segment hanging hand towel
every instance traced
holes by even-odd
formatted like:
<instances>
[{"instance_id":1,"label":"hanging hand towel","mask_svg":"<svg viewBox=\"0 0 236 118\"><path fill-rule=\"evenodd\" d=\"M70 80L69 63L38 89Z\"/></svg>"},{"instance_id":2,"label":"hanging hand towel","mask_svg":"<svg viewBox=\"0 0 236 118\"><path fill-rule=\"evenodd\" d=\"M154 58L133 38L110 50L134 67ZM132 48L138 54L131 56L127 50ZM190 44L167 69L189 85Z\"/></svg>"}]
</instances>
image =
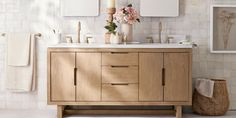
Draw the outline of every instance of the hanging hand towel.
<instances>
[{"instance_id":1,"label":"hanging hand towel","mask_svg":"<svg viewBox=\"0 0 236 118\"><path fill-rule=\"evenodd\" d=\"M12 92L27 92L34 91L35 89L35 75L36 70L35 61L36 57L35 50L35 40L34 35L30 35L29 33L27 34L10 34L15 36L9 36L9 38L7 40L10 38L12 38L8 41L7 60L7 64L6 69L7 73L6 82L6 89ZM16 56L17 54L17 58Z\"/></svg>"},{"instance_id":2,"label":"hanging hand towel","mask_svg":"<svg viewBox=\"0 0 236 118\"><path fill-rule=\"evenodd\" d=\"M29 65L30 53L30 34L28 33L16 33L12 34L11 33L8 37L7 35L7 50L8 52L7 57L8 65L11 66L25 66Z\"/></svg>"},{"instance_id":3,"label":"hanging hand towel","mask_svg":"<svg viewBox=\"0 0 236 118\"><path fill-rule=\"evenodd\" d=\"M213 97L214 87L214 81L208 79L204 79L200 78L196 80L195 83L195 87L198 92L199 93L204 96L207 97L212 98Z\"/></svg>"}]
</instances>

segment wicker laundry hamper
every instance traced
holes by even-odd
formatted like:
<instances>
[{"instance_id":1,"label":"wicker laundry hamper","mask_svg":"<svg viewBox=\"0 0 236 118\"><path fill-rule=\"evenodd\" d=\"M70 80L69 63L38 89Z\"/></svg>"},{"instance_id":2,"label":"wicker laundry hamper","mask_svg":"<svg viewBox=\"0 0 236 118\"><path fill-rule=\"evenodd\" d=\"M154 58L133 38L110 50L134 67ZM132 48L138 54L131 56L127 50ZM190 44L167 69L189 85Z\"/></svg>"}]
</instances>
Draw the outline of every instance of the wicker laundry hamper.
<instances>
[{"instance_id":1,"label":"wicker laundry hamper","mask_svg":"<svg viewBox=\"0 0 236 118\"><path fill-rule=\"evenodd\" d=\"M225 114L229 109L229 98L227 88L227 84L225 80L217 80L213 79L213 81L215 81L214 87L214 91L213 96L214 97L210 98L203 96L197 92L197 90L194 91L193 100L193 111L198 114L203 115L216 116L220 116Z\"/></svg>"}]
</instances>

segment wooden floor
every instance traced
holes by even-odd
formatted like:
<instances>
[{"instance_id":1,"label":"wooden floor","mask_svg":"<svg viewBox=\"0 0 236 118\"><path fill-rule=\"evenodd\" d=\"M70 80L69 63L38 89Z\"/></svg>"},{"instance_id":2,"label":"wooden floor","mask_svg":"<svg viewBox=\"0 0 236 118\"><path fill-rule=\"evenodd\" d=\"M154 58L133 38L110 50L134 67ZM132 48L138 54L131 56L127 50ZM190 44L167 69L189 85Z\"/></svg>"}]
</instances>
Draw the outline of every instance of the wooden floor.
<instances>
[{"instance_id":1,"label":"wooden floor","mask_svg":"<svg viewBox=\"0 0 236 118\"><path fill-rule=\"evenodd\" d=\"M0 118L56 118L56 110L1 110L0 108ZM184 114L184 118L236 118L236 111L229 111L226 116L217 117L213 117L201 116L190 114ZM173 116L156 116L148 117L142 116L137 117L135 116L131 116L127 117L123 116L119 117L121 116L114 117L114 115L112 118L176 118ZM68 118L94 118L94 116L72 116L70 117L65 117ZM95 118L110 118L112 117L110 116L100 116L98 117Z\"/></svg>"}]
</instances>

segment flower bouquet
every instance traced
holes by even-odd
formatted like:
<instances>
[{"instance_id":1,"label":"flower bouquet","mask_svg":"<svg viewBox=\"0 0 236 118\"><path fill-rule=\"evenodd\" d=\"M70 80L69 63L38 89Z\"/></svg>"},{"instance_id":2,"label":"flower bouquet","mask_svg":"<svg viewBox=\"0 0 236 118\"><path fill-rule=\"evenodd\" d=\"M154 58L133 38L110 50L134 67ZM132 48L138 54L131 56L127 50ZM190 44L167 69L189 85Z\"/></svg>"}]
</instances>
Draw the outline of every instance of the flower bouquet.
<instances>
[{"instance_id":1,"label":"flower bouquet","mask_svg":"<svg viewBox=\"0 0 236 118\"><path fill-rule=\"evenodd\" d=\"M133 38L132 34L133 35L132 25L136 23L136 22L140 22L139 16L140 17L138 12L133 8L132 4L127 5L129 6L123 7L121 8L117 10L117 11L114 15L114 21L115 19L118 23L122 24L121 29L122 32L125 37L127 37L127 41L130 42L131 42Z\"/></svg>"}]
</instances>

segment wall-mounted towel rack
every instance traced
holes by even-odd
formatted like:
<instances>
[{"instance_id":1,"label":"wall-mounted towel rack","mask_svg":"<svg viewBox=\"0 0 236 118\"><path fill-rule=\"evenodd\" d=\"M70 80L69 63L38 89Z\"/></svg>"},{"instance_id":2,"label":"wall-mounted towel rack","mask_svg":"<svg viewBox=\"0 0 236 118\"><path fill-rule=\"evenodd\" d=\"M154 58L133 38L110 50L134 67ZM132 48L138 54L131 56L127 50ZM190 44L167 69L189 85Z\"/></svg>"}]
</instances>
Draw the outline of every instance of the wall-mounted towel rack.
<instances>
[{"instance_id":1,"label":"wall-mounted towel rack","mask_svg":"<svg viewBox=\"0 0 236 118\"><path fill-rule=\"evenodd\" d=\"M43 35L40 33L35 34L36 37L41 37Z\"/></svg>"},{"instance_id":2,"label":"wall-mounted towel rack","mask_svg":"<svg viewBox=\"0 0 236 118\"><path fill-rule=\"evenodd\" d=\"M35 37L41 37L43 35L41 33L37 33L33 35L35 35ZM1 33L1 36L4 36L2 37L6 36L6 33Z\"/></svg>"},{"instance_id":3,"label":"wall-mounted towel rack","mask_svg":"<svg viewBox=\"0 0 236 118\"><path fill-rule=\"evenodd\" d=\"M3 33L0 35L4 37L4 36L7 34Z\"/></svg>"}]
</instances>

